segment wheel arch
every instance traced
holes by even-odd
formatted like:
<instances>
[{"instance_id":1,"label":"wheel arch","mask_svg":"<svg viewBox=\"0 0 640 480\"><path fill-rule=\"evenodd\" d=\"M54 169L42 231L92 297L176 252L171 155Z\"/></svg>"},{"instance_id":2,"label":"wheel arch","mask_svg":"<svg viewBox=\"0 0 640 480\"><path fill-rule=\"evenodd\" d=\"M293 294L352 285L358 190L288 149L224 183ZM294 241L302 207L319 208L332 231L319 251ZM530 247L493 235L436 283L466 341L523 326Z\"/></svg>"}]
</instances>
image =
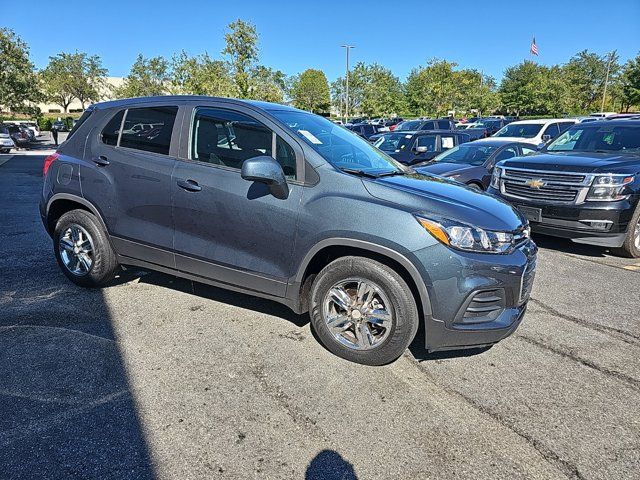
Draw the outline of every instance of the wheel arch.
<instances>
[{"instance_id":1,"label":"wheel arch","mask_svg":"<svg viewBox=\"0 0 640 480\"><path fill-rule=\"evenodd\" d=\"M93 214L98 220L103 228L105 233L110 240L108 230L102 216L96 207L84 198L73 194L64 193L60 193L51 197L47 203L45 216L46 220L45 225L48 233L52 236L57 222L61 216L70 211L75 209L79 209L87 211Z\"/></svg>"},{"instance_id":2,"label":"wheel arch","mask_svg":"<svg viewBox=\"0 0 640 480\"><path fill-rule=\"evenodd\" d=\"M412 291L422 322L427 316L431 317L431 304L428 292L420 273L410 260L400 253L390 248L377 244L361 240L345 238L332 238L320 241L305 255L295 276L289 287L292 291L294 304L299 307L299 314L308 311L308 297L313 279L322 268L335 259L346 256L361 256L378 261L392 268L400 274Z\"/></svg>"}]
</instances>

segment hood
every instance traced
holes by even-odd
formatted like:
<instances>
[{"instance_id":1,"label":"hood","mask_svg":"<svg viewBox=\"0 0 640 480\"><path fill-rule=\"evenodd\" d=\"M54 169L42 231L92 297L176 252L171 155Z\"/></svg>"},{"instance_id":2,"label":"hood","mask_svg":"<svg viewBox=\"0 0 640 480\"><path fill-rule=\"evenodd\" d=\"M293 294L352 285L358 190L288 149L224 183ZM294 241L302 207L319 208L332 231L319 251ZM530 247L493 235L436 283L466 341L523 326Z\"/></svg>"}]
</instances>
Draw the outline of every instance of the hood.
<instances>
[{"instance_id":1,"label":"hood","mask_svg":"<svg viewBox=\"0 0 640 480\"><path fill-rule=\"evenodd\" d=\"M445 176L449 176L459 174L478 168L478 166L443 162L435 162L430 164L422 166L417 166L415 167L418 172L422 174L433 174Z\"/></svg>"},{"instance_id":2,"label":"hood","mask_svg":"<svg viewBox=\"0 0 640 480\"><path fill-rule=\"evenodd\" d=\"M553 171L567 171L583 173L609 173L632 174L640 172L640 155L586 152L543 152L533 155L506 160L499 163L500 166L507 167L522 168Z\"/></svg>"},{"instance_id":3,"label":"hood","mask_svg":"<svg viewBox=\"0 0 640 480\"><path fill-rule=\"evenodd\" d=\"M491 195L477 192L461 184L442 177L417 173L408 175L386 177L362 180L366 189L373 196L383 200L401 205L417 213L442 217L459 221L474 226L489 230L504 231L514 231L527 222L517 210L506 202Z\"/></svg>"}]
</instances>

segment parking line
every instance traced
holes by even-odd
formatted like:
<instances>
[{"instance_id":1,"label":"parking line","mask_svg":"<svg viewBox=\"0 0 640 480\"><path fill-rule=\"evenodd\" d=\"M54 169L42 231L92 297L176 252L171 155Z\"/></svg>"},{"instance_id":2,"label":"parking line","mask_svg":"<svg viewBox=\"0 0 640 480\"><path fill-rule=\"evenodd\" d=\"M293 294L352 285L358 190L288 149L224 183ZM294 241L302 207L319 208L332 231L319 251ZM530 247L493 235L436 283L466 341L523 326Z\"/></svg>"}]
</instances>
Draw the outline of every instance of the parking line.
<instances>
[{"instance_id":1,"label":"parking line","mask_svg":"<svg viewBox=\"0 0 640 480\"><path fill-rule=\"evenodd\" d=\"M637 264L624 266L623 268L627 270L636 271L640 271L640 263Z\"/></svg>"}]
</instances>

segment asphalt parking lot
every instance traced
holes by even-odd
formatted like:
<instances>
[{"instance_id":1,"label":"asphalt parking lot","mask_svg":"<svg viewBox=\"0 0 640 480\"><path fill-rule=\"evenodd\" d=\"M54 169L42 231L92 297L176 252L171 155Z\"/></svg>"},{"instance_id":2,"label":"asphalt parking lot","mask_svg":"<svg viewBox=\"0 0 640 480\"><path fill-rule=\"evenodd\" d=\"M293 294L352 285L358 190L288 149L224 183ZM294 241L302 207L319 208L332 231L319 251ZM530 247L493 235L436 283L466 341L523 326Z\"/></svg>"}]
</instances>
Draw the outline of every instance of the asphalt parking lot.
<instances>
[{"instance_id":1,"label":"asphalt parking lot","mask_svg":"<svg viewBox=\"0 0 640 480\"><path fill-rule=\"evenodd\" d=\"M640 479L640 261L613 257L603 250L543 237L535 238L541 248L537 277L529 310L517 333L486 352L458 352L428 355L417 346L393 364L375 368L348 363L329 354L314 339L306 316L297 316L278 304L155 273L128 270L104 290L88 291L69 283L58 268L37 211L43 156L0 156L0 240L4 247L0 262L0 478L277 478L288 479L461 478Z\"/></svg>"}]
</instances>

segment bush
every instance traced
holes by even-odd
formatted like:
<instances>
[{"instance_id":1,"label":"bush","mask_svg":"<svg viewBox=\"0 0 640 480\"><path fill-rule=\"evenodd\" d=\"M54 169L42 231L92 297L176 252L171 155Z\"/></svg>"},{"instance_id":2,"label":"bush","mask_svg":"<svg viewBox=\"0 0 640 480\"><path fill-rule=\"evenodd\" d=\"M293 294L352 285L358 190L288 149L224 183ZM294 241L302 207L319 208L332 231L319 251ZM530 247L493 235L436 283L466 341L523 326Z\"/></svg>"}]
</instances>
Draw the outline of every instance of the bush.
<instances>
[{"instance_id":1,"label":"bush","mask_svg":"<svg viewBox=\"0 0 640 480\"><path fill-rule=\"evenodd\" d=\"M38 119L38 125L41 131L50 131L53 123L53 120L49 117L42 117Z\"/></svg>"}]
</instances>

